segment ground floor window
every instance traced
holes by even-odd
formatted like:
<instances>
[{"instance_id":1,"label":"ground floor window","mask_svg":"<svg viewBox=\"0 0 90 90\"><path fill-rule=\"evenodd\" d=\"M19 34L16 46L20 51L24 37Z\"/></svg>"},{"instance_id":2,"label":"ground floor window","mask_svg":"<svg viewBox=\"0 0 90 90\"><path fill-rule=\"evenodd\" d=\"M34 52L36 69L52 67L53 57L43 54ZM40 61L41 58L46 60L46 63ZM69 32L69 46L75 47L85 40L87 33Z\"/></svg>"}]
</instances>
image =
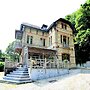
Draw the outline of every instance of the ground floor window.
<instances>
[{"instance_id":1,"label":"ground floor window","mask_svg":"<svg viewBox=\"0 0 90 90\"><path fill-rule=\"evenodd\" d=\"M64 53L63 55L62 53L62 61L66 60L70 61L70 54L68 54Z\"/></svg>"}]
</instances>

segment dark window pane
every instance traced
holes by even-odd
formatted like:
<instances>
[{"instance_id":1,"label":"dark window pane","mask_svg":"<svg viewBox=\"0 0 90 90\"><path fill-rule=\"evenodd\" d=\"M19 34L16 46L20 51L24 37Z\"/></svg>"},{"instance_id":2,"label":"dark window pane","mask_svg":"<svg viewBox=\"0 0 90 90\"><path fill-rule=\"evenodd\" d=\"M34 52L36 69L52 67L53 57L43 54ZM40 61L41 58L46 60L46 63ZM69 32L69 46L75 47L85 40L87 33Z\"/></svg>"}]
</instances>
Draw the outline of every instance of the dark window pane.
<instances>
[{"instance_id":1,"label":"dark window pane","mask_svg":"<svg viewBox=\"0 0 90 90\"><path fill-rule=\"evenodd\" d=\"M29 43L29 35L27 35L27 43Z\"/></svg>"}]
</instances>

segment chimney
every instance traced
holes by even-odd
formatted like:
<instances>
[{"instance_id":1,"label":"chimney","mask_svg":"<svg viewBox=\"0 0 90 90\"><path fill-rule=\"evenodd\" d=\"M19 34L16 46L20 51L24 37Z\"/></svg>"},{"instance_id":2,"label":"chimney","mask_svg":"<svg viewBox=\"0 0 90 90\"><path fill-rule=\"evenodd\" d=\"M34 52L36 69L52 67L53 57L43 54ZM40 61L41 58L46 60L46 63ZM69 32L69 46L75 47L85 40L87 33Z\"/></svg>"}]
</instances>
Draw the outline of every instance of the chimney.
<instances>
[{"instance_id":1,"label":"chimney","mask_svg":"<svg viewBox=\"0 0 90 90\"><path fill-rule=\"evenodd\" d=\"M41 28L41 29L46 30L48 26L44 24L43 24Z\"/></svg>"}]
</instances>

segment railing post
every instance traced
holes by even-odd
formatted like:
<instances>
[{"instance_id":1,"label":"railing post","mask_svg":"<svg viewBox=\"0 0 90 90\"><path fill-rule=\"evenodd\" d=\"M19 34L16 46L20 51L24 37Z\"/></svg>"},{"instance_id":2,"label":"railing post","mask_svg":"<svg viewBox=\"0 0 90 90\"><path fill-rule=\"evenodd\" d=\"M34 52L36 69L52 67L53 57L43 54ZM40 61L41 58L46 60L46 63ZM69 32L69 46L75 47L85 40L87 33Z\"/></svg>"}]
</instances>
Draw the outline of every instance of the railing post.
<instances>
[{"instance_id":1,"label":"railing post","mask_svg":"<svg viewBox=\"0 0 90 90\"><path fill-rule=\"evenodd\" d=\"M45 75L46 73L46 57L45 60L45 67L44 65L45 69Z\"/></svg>"},{"instance_id":2,"label":"railing post","mask_svg":"<svg viewBox=\"0 0 90 90\"><path fill-rule=\"evenodd\" d=\"M30 74L32 70L32 57L30 57Z\"/></svg>"}]
</instances>

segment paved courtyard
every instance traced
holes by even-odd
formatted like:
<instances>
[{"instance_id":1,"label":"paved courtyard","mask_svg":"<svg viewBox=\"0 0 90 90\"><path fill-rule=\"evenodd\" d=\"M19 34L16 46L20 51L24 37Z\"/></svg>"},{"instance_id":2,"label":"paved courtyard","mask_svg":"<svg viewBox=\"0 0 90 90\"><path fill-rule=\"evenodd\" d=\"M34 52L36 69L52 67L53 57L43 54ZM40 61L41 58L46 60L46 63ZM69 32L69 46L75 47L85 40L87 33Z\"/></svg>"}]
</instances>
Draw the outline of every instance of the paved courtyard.
<instances>
[{"instance_id":1,"label":"paved courtyard","mask_svg":"<svg viewBox=\"0 0 90 90\"><path fill-rule=\"evenodd\" d=\"M59 76L61 77L56 77L48 79L44 80L46 79L42 80L39 80L36 82L23 84L17 85L9 83L1 83L0 81L0 90L90 90L90 74L73 74L71 75L70 73L69 75ZM3 73L0 73L0 77L2 77Z\"/></svg>"}]
</instances>

